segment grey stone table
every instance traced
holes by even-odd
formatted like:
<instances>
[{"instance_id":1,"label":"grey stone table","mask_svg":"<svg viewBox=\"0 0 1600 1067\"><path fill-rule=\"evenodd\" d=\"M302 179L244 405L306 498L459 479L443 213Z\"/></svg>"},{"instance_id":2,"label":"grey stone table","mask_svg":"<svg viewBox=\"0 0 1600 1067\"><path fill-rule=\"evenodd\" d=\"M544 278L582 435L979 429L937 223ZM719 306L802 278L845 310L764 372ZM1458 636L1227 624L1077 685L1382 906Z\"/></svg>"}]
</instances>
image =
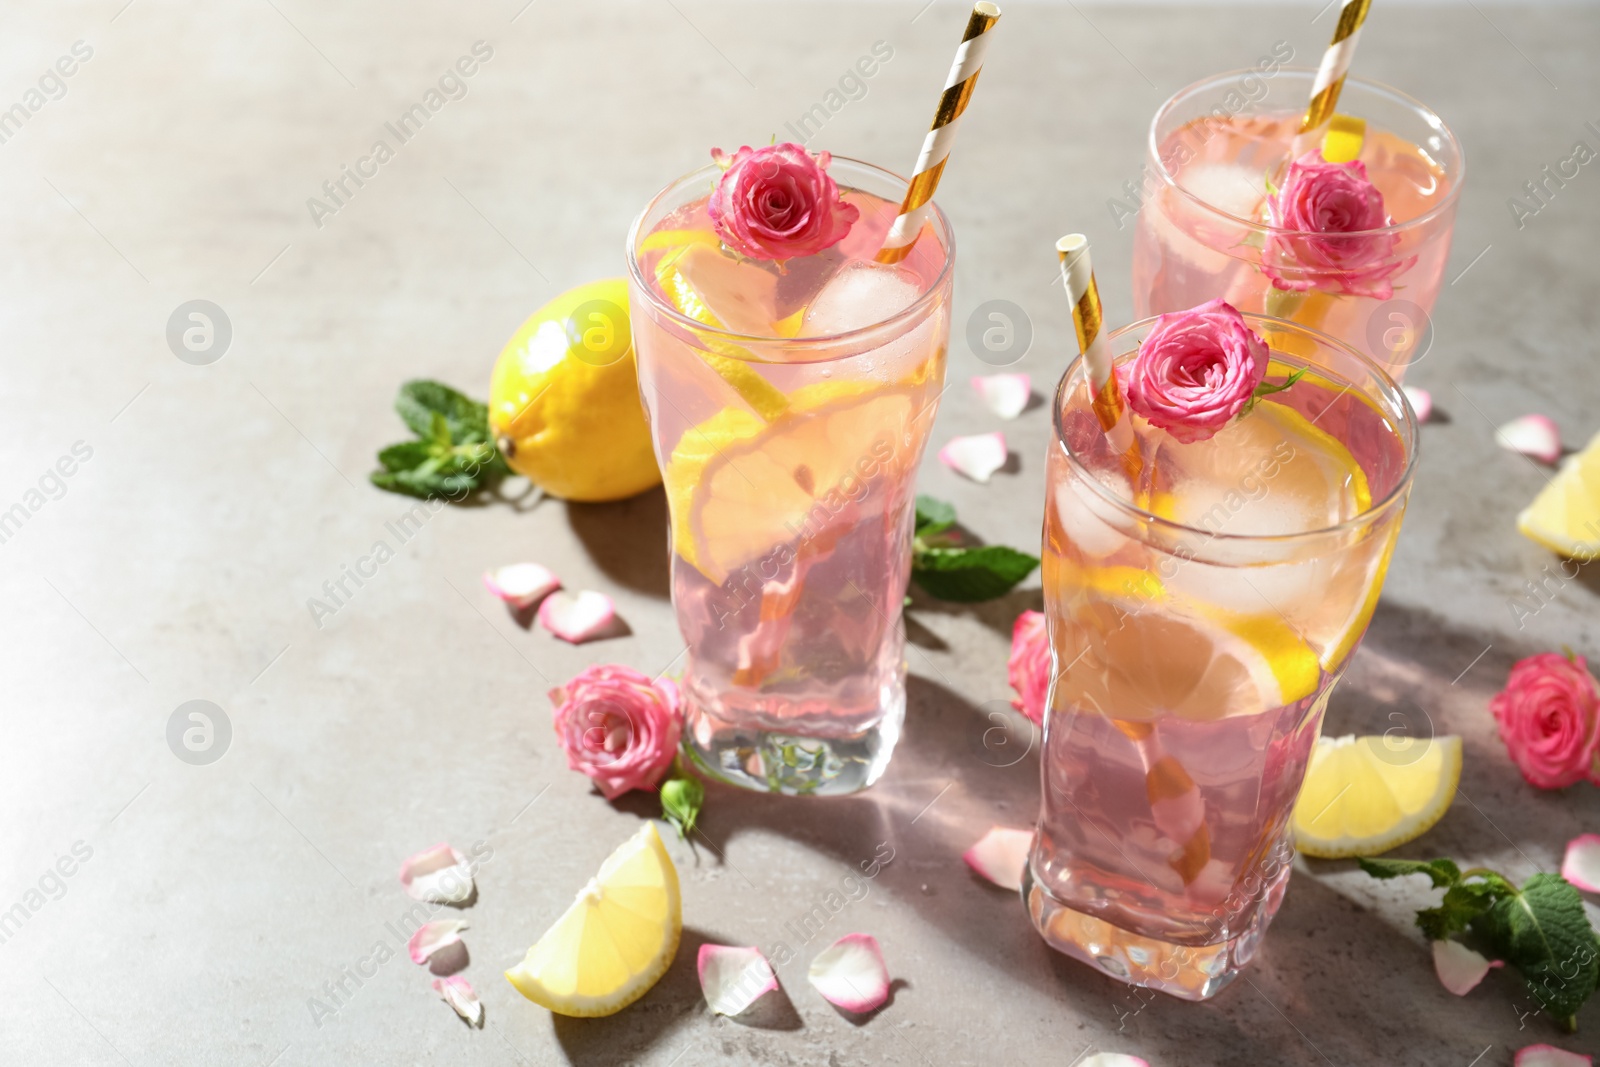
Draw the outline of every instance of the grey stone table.
<instances>
[{"instance_id":1,"label":"grey stone table","mask_svg":"<svg viewBox=\"0 0 1600 1067\"><path fill-rule=\"evenodd\" d=\"M652 806L642 799L607 805L565 766L549 730L545 690L597 659L661 671L682 649L667 603L662 493L601 507L513 499L442 510L403 540L390 531L409 503L366 484L374 450L400 434L389 400L403 378L436 376L483 395L496 351L528 312L569 285L620 272L625 226L655 189L722 147L785 135L878 40L894 54L814 135L813 146L909 167L964 13L959 3L465 2L460 4L17 0L0 31L1 511L23 505L0 544L4 745L0 749L0 1061L21 1064L1067 1064L1089 1049L1135 1052L1158 1064L1502 1064L1519 1045L1559 1037L1505 972L1462 1000L1439 988L1411 916L1420 887L1373 882L1345 863L1301 862L1263 953L1247 977L1208 1005L1142 999L1040 944L1013 899L970 876L958 855L990 823L1028 824L1038 800L1036 755L1002 767L981 741L1005 686L1009 625L1038 587L974 610L918 603L912 612L910 718L902 747L882 784L848 801L808 802L711 791L702 841L671 844L683 877L686 943L668 977L636 1006L604 1022L551 1018L499 978ZM1600 789L1540 794L1520 782L1493 736L1485 705L1515 657L1562 645L1600 655L1595 575L1549 580L1553 559L1512 529L1547 472L1492 445L1491 426L1526 411L1550 412L1576 444L1600 427L1594 344L1600 180L1592 164L1532 202L1522 187L1600 136L1600 22L1595 7L1381 2L1370 18L1357 69L1430 102L1455 126L1471 163L1432 349L1411 378L1437 395L1408 521L1372 631L1329 710L1329 730L1377 732L1396 714L1466 737L1467 764L1455 808L1410 854L1450 853L1522 876L1555 866L1569 836L1600 827ZM1064 230L1090 231L1112 319L1126 318L1131 227L1117 228L1107 204L1138 176L1147 121L1165 95L1206 73L1250 65L1282 40L1313 65L1333 22L1316 0L1243 6L1060 5L1010 2L940 196L960 238L952 377L937 436L993 428L962 382L983 368L958 329L982 301L1010 299L1030 315L1035 341L1019 367L1047 387L1065 365L1069 329L1049 245ZM409 905L395 880L399 859L439 840L488 846L467 942L488 1025L464 1028L403 955L348 979ZM781 973L785 993L742 1022L708 1015L689 962L699 941L771 945L883 843L895 858ZM577 649L519 628L477 583L484 568L527 557L616 597L632 635ZM1037 407L1007 429L1018 466L981 487L928 462L922 480L991 540L1034 543L1040 526L1046 419ZM880 938L897 984L891 1005L857 1026L810 991L802 967L823 941L857 928ZM232 726L221 760L199 766L175 758L165 735L175 708L211 700ZM165 332L175 309L198 298L220 306L232 330L195 363L176 359ZM396 551L332 616L314 620L307 603L381 540ZM386 130L481 40L477 63L403 143ZM394 152L335 205L325 192L382 137ZM1600 1008L1589 1005L1568 1048L1600 1049ZM310 1005L344 982L332 1017Z\"/></svg>"}]
</instances>

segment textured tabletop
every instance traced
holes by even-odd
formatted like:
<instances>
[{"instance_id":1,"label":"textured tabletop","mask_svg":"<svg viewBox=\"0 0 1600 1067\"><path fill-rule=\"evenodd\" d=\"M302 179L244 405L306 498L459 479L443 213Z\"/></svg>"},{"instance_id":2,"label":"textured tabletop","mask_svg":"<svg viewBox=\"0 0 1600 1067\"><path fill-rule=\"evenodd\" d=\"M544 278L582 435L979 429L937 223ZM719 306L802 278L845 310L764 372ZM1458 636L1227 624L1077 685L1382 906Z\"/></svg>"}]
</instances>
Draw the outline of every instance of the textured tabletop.
<instances>
[{"instance_id":1,"label":"textured tabletop","mask_svg":"<svg viewBox=\"0 0 1600 1067\"><path fill-rule=\"evenodd\" d=\"M1156 1064L1502 1064L1535 1040L1600 1051L1600 1007L1586 1007L1577 1037L1563 1039L1506 971L1461 1000L1440 988L1411 915L1427 895L1419 884L1373 882L1346 862L1298 861L1285 905L1247 977L1204 1006L1143 997L1044 948L1013 897L973 878L959 855L990 824L1028 825L1039 800L1037 753L999 757L984 738L1009 696L1004 669L1012 618L1039 603L1038 583L977 609L918 602L909 614L910 708L904 740L881 784L850 800L806 801L711 790L699 839L669 844L683 877L685 941L676 965L643 1001L607 1021L552 1019L500 978L655 804L640 794L610 806L567 766L551 735L546 691L595 660L666 670L683 649L668 603L663 494L604 506L506 500L432 511L397 537L410 502L367 485L375 449L404 435L389 405L402 379L433 376L484 397L492 358L525 315L568 286L622 271L625 228L651 194L720 146L765 142L824 105L810 145L909 169L965 13L961 3L470 0L453 4L14 0L0 19L0 513L21 505L0 543L0 812L0 1061L22 1064L731 1064L824 1065L1067 1064L1090 1049L1136 1053ZM1523 784L1495 738L1485 705L1516 657L1562 646L1600 656L1595 573L1556 578L1554 558L1514 533L1513 518L1549 474L1491 442L1495 423L1542 410L1578 445L1600 426L1596 349L1600 164L1588 163L1532 201L1523 186L1600 143L1600 17L1595 7L1378 1L1355 69L1427 101L1461 136L1469 167L1431 350L1409 379L1435 393L1410 511L1372 629L1327 712L1330 732L1379 732L1398 720L1467 739L1461 794L1441 824L1402 855L1449 854L1522 876L1555 868L1570 836L1600 829L1600 789L1540 793ZM1207 73L1253 65L1283 40L1314 66L1334 21L1317 0L1241 6L1009 2L938 197L958 235L954 344L935 439L995 428L965 382L986 369L965 341L967 320L984 301L1010 300L1030 317L1033 346L1015 368L1052 385L1072 343L1051 246L1062 231L1089 232L1111 320L1126 320L1132 227L1108 204L1139 179L1148 119L1166 95ZM402 857L442 840L488 849L466 940L487 1026L465 1028L404 955L365 965L410 904L395 878ZM631 634L579 648L519 627L478 583L483 569L526 558L615 597ZM1005 429L1016 463L985 487L927 461L920 481L990 540L1034 545L1040 528L1046 413L1037 406ZM794 947L780 996L738 1021L709 1015L694 977L693 948L702 941ZM897 981L891 1005L860 1025L838 1014L806 985L804 965L819 946L853 929L876 935ZM191 699L223 708L230 731L209 765L176 759L167 723ZM175 309L211 300L230 326L218 360L180 361L166 336ZM386 130L476 49L475 70L403 141ZM394 552L328 616L307 606L380 541ZM877 41L892 51L859 93L828 95ZM894 859L836 908L845 876L887 847ZM360 164L370 175L333 205L323 189ZM807 944L792 932L821 906L826 921Z\"/></svg>"}]
</instances>

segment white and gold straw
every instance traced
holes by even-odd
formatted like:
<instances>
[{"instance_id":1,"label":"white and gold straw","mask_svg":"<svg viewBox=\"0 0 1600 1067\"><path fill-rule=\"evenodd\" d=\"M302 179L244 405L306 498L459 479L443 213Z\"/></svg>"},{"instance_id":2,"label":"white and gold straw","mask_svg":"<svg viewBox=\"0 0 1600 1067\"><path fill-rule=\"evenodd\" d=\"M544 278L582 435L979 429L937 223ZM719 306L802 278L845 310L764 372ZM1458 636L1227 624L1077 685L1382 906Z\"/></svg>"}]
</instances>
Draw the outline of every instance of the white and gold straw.
<instances>
[{"instance_id":1,"label":"white and gold straw","mask_svg":"<svg viewBox=\"0 0 1600 1067\"><path fill-rule=\"evenodd\" d=\"M948 157L960 119L967 106L976 85L989 39L988 34L1000 18L1000 10L995 3L978 2L974 6L945 84L934 119L926 136L907 191L898 214L876 258L879 262L898 263L909 254L920 234L929 211L931 201Z\"/></svg>"},{"instance_id":2,"label":"white and gold straw","mask_svg":"<svg viewBox=\"0 0 1600 1067\"><path fill-rule=\"evenodd\" d=\"M1080 352L1085 362L1085 379L1091 394L1091 405L1110 443L1119 453L1128 454L1133 446L1132 426L1126 415L1126 406L1114 373L1111 354L1102 334L1103 316L1101 301L1093 272L1088 240L1084 234L1065 235L1056 243L1063 282L1069 299Z\"/></svg>"},{"instance_id":3,"label":"white and gold straw","mask_svg":"<svg viewBox=\"0 0 1600 1067\"><path fill-rule=\"evenodd\" d=\"M1303 118L1295 147L1297 157L1316 143L1319 132L1333 117L1371 0L1344 0L1331 42L1323 56L1313 86L1311 98Z\"/></svg>"}]
</instances>

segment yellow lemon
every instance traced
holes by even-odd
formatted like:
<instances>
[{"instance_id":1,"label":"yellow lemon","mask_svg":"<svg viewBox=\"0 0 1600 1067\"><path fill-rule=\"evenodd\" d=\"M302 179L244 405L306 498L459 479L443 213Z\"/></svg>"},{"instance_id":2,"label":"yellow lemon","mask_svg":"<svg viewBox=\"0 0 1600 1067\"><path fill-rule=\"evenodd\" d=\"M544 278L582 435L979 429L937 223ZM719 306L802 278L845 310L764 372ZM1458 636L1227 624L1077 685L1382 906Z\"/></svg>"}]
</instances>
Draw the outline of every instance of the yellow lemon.
<instances>
[{"instance_id":1,"label":"yellow lemon","mask_svg":"<svg viewBox=\"0 0 1600 1067\"><path fill-rule=\"evenodd\" d=\"M640 397L629 319L626 280L617 277L581 286L559 295L528 318L506 344L494 368L490 391L488 424L509 465L551 495L577 501L608 501L632 496L661 482Z\"/></svg>"},{"instance_id":2,"label":"yellow lemon","mask_svg":"<svg viewBox=\"0 0 1600 1067\"><path fill-rule=\"evenodd\" d=\"M1597 434L1582 451L1563 460L1560 469L1530 505L1518 515L1517 524L1519 531L1541 545L1574 560L1587 561L1600 557L1600 434Z\"/></svg>"},{"instance_id":3,"label":"yellow lemon","mask_svg":"<svg viewBox=\"0 0 1600 1067\"><path fill-rule=\"evenodd\" d=\"M1349 735L1337 738L1321 737L1313 750L1304 782L1293 815L1293 832L1297 848L1307 855L1330 858L1380 854L1418 837L1435 825L1449 808L1458 787L1462 761L1461 739L1455 735L1429 738Z\"/></svg>"},{"instance_id":4,"label":"yellow lemon","mask_svg":"<svg viewBox=\"0 0 1600 1067\"><path fill-rule=\"evenodd\" d=\"M665 974L677 951L682 927L679 883L675 867L652 823L648 823L612 853L566 911L528 951L523 962L505 971L507 979L526 998L558 1014L580 1017L613 1015L645 994Z\"/></svg>"}]
</instances>

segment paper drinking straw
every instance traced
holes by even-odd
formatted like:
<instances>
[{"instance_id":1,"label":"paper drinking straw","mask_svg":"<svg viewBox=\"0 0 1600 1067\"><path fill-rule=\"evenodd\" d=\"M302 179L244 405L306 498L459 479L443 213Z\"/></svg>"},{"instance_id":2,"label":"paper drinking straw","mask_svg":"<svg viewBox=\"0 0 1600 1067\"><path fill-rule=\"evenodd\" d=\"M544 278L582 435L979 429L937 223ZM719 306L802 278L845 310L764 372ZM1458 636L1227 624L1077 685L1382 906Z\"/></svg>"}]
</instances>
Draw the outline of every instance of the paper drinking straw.
<instances>
[{"instance_id":1,"label":"paper drinking straw","mask_svg":"<svg viewBox=\"0 0 1600 1067\"><path fill-rule=\"evenodd\" d=\"M1085 362L1086 380L1091 391L1091 403L1103 430L1118 453L1128 454L1133 447L1132 425L1126 415L1126 407L1113 371L1111 354L1102 334L1102 307L1092 267L1088 240L1084 234L1068 234L1056 242L1064 286L1072 306L1072 314L1080 351Z\"/></svg>"},{"instance_id":2,"label":"paper drinking straw","mask_svg":"<svg viewBox=\"0 0 1600 1067\"><path fill-rule=\"evenodd\" d=\"M997 4L979 1L974 6L941 95L935 117L926 136L908 188L897 216L876 258L879 262L898 263L909 254L920 234L958 126L976 85L990 33L1001 14Z\"/></svg>"},{"instance_id":3,"label":"paper drinking straw","mask_svg":"<svg viewBox=\"0 0 1600 1067\"><path fill-rule=\"evenodd\" d=\"M1343 0L1338 21L1330 44L1324 54L1313 85L1312 94L1295 143L1294 152L1296 159L1314 145L1319 131L1332 119L1359 37L1362 25L1370 7L1371 0Z\"/></svg>"}]
</instances>

